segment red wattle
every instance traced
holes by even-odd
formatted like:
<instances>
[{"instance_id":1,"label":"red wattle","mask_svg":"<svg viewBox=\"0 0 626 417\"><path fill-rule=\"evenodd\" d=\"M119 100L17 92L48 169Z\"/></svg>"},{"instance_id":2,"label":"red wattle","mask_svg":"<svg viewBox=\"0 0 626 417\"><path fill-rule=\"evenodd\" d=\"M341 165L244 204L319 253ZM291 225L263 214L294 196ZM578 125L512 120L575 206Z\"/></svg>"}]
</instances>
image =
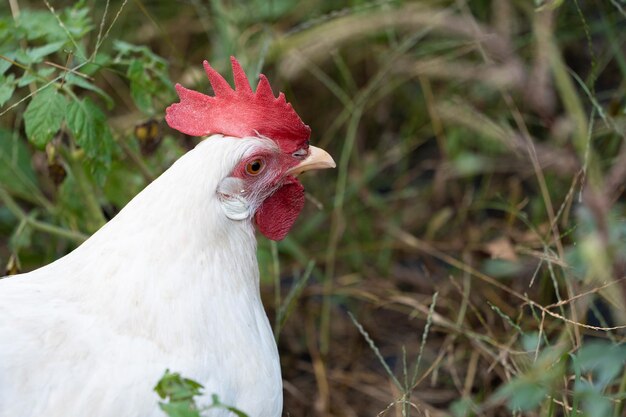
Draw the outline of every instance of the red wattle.
<instances>
[{"instance_id":1,"label":"red wattle","mask_svg":"<svg viewBox=\"0 0 626 417\"><path fill-rule=\"evenodd\" d=\"M288 181L265 200L257 211L255 218L260 232L268 238L276 241L284 239L294 224L305 203L304 186L295 178L291 177Z\"/></svg>"}]
</instances>

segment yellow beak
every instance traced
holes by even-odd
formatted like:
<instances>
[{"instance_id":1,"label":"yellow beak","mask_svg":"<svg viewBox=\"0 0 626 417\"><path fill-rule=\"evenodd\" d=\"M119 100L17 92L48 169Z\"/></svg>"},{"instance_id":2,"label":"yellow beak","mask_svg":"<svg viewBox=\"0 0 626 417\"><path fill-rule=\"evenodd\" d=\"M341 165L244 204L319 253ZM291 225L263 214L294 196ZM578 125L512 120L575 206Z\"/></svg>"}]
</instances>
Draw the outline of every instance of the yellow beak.
<instances>
[{"instance_id":1,"label":"yellow beak","mask_svg":"<svg viewBox=\"0 0 626 417\"><path fill-rule=\"evenodd\" d=\"M320 148L312 146L309 146L309 155L297 165L291 168L287 171L287 175L297 176L303 172L311 170L333 168L337 167L332 157L324 150Z\"/></svg>"}]
</instances>

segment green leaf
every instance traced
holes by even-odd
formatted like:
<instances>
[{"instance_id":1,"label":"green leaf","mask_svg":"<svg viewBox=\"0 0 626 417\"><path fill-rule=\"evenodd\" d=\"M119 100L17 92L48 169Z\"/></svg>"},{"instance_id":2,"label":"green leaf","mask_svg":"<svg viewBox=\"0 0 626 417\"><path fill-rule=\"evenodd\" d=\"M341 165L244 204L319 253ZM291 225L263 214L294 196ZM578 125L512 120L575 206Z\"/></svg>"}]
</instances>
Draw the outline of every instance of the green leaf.
<instances>
[{"instance_id":1,"label":"green leaf","mask_svg":"<svg viewBox=\"0 0 626 417\"><path fill-rule=\"evenodd\" d=\"M20 15L16 19L16 28L27 40L44 39L50 42L58 41L67 39L65 32L59 24L53 14L46 10L40 10L34 11L26 9L21 11Z\"/></svg>"},{"instance_id":2,"label":"green leaf","mask_svg":"<svg viewBox=\"0 0 626 417\"><path fill-rule=\"evenodd\" d=\"M29 140L39 148L43 148L59 130L67 109L67 99L53 87L49 86L38 93L30 102L24 114L24 120L26 133Z\"/></svg>"},{"instance_id":3,"label":"green leaf","mask_svg":"<svg viewBox=\"0 0 626 417\"><path fill-rule=\"evenodd\" d=\"M547 387L541 383L537 381L530 380L526 378L519 378L513 380L500 389L496 396L499 398L507 397L507 405L510 410L530 411L539 405L544 399L548 392Z\"/></svg>"},{"instance_id":4,"label":"green leaf","mask_svg":"<svg viewBox=\"0 0 626 417\"><path fill-rule=\"evenodd\" d=\"M524 333L521 340L523 348L526 352L534 352L538 347L541 348L543 340L541 338L539 332L533 331L534 332Z\"/></svg>"},{"instance_id":5,"label":"green leaf","mask_svg":"<svg viewBox=\"0 0 626 417\"><path fill-rule=\"evenodd\" d=\"M113 160L110 173L102 190L108 202L117 207L123 207L143 189L146 185L143 176L139 173L137 169L133 169L126 164L119 161Z\"/></svg>"},{"instance_id":6,"label":"green leaf","mask_svg":"<svg viewBox=\"0 0 626 417\"><path fill-rule=\"evenodd\" d=\"M57 207L60 209L60 214L66 219L77 225L80 230L87 230L89 222L89 215L84 206L84 199L79 186L71 169L61 185L59 186L56 198Z\"/></svg>"},{"instance_id":7,"label":"green leaf","mask_svg":"<svg viewBox=\"0 0 626 417\"><path fill-rule=\"evenodd\" d=\"M613 344L608 341L599 340L587 343L580 349L577 355L577 364L583 372L593 372L597 379L597 385L602 389L614 380L619 375L623 372L624 365L626 362L626 345L622 344Z\"/></svg>"},{"instance_id":8,"label":"green leaf","mask_svg":"<svg viewBox=\"0 0 626 417\"><path fill-rule=\"evenodd\" d=\"M533 363L533 367L523 374L519 375L505 385L498 389L493 398L496 400L506 400L509 410L517 410L526 411L534 409L540 405L547 396L557 380L563 375L565 363L563 353L561 347L550 347L542 350L537 360Z\"/></svg>"},{"instance_id":9,"label":"green leaf","mask_svg":"<svg viewBox=\"0 0 626 417\"><path fill-rule=\"evenodd\" d=\"M172 373L168 370L166 370L163 376L159 381L154 389L162 399L169 399L173 401L189 400L195 396L200 395L203 386L197 382L190 379L184 378L178 373Z\"/></svg>"},{"instance_id":10,"label":"green leaf","mask_svg":"<svg viewBox=\"0 0 626 417\"><path fill-rule=\"evenodd\" d=\"M29 84L45 79L55 71L55 69L51 67L44 67L35 72L31 71L25 72L23 76L19 79L18 84L17 82L18 87L23 87Z\"/></svg>"},{"instance_id":11,"label":"green leaf","mask_svg":"<svg viewBox=\"0 0 626 417\"><path fill-rule=\"evenodd\" d=\"M474 176L484 172L489 172L493 170L492 164L490 160L484 156L468 152L463 152L453 159L453 166L455 170L460 176L467 177Z\"/></svg>"},{"instance_id":12,"label":"green leaf","mask_svg":"<svg viewBox=\"0 0 626 417\"><path fill-rule=\"evenodd\" d=\"M14 20L9 16L5 14L0 15L0 46L8 44L13 41L14 27Z\"/></svg>"},{"instance_id":13,"label":"green leaf","mask_svg":"<svg viewBox=\"0 0 626 417\"><path fill-rule=\"evenodd\" d=\"M81 0L74 3L73 7L64 9L61 15L61 18L70 35L76 40L80 39L86 34L93 29L92 20L89 14L91 11L89 6L86 1Z\"/></svg>"},{"instance_id":14,"label":"green leaf","mask_svg":"<svg viewBox=\"0 0 626 417\"><path fill-rule=\"evenodd\" d=\"M462 398L454 401L451 405L449 409L454 417L466 417L470 416L472 411L472 407L474 406L473 401L469 398Z\"/></svg>"},{"instance_id":15,"label":"green leaf","mask_svg":"<svg viewBox=\"0 0 626 417\"><path fill-rule=\"evenodd\" d=\"M92 75L104 68L112 65L112 58L107 54L102 52L98 52L97 56L92 60L85 64L80 67L80 72L86 75Z\"/></svg>"},{"instance_id":16,"label":"green leaf","mask_svg":"<svg viewBox=\"0 0 626 417\"><path fill-rule=\"evenodd\" d=\"M169 417L200 417L200 413L194 399L195 396L201 395L202 385L190 379L184 378L178 373L172 373L167 370L154 388L160 398L169 400L169 403L159 402L160 407Z\"/></svg>"},{"instance_id":17,"label":"green leaf","mask_svg":"<svg viewBox=\"0 0 626 417\"><path fill-rule=\"evenodd\" d=\"M517 274L519 274L522 269L522 265L519 263L501 259L489 259L484 261L482 269L485 273L498 278L502 278L514 276Z\"/></svg>"},{"instance_id":18,"label":"green leaf","mask_svg":"<svg viewBox=\"0 0 626 417\"><path fill-rule=\"evenodd\" d=\"M92 91L96 93L105 100L108 108L110 109L114 106L114 102L110 95L100 88L96 86L87 80L75 74L67 73L65 79L66 83L69 85L75 85L84 89Z\"/></svg>"},{"instance_id":19,"label":"green leaf","mask_svg":"<svg viewBox=\"0 0 626 417\"><path fill-rule=\"evenodd\" d=\"M89 97L85 99L71 102L67 110L67 115L66 119L68 127L72 133L76 142L84 151L89 160L91 171L98 183L102 186L110 168L113 145L113 138L109 127L106 121L106 116L96 104Z\"/></svg>"},{"instance_id":20,"label":"green leaf","mask_svg":"<svg viewBox=\"0 0 626 417\"><path fill-rule=\"evenodd\" d=\"M36 63L41 62L44 57L56 52L62 48L65 43L63 40L58 42L54 42L40 47L32 48L27 49L25 54L28 59L28 62L23 62L26 64L32 64Z\"/></svg>"},{"instance_id":21,"label":"green leaf","mask_svg":"<svg viewBox=\"0 0 626 417\"><path fill-rule=\"evenodd\" d=\"M0 75L0 106L4 105L12 96L15 89L15 78L13 74L9 74L7 77Z\"/></svg>"},{"instance_id":22,"label":"green leaf","mask_svg":"<svg viewBox=\"0 0 626 417\"><path fill-rule=\"evenodd\" d=\"M123 58L127 58L134 53L137 56L142 57L144 61L161 64L165 66L167 63L164 59L152 52L149 47L135 45L119 40L114 40L114 49L119 52L118 57L117 55L116 60L120 60Z\"/></svg>"},{"instance_id":23,"label":"green leaf","mask_svg":"<svg viewBox=\"0 0 626 417\"><path fill-rule=\"evenodd\" d=\"M154 83L151 82L150 77L146 76L146 71L143 63L138 60L133 60L128 68L127 75L130 81L130 85L131 95L136 105L142 112L150 114L153 113L152 99L154 86Z\"/></svg>"},{"instance_id":24,"label":"green leaf","mask_svg":"<svg viewBox=\"0 0 626 417\"><path fill-rule=\"evenodd\" d=\"M9 60L6 59L0 59L0 75L4 74L13 64L9 61L10 60L14 60L15 54L15 52L11 51L1 53L4 57L9 59ZM1 39L2 35L0 32L0 37Z\"/></svg>"},{"instance_id":25,"label":"green leaf","mask_svg":"<svg viewBox=\"0 0 626 417\"><path fill-rule=\"evenodd\" d=\"M191 408L189 404L184 402L164 403L160 402L159 407L170 417L201 417L200 413L196 408Z\"/></svg>"},{"instance_id":26,"label":"green leaf","mask_svg":"<svg viewBox=\"0 0 626 417\"><path fill-rule=\"evenodd\" d=\"M599 387L591 382L581 378L575 385L574 392L574 400L582 401L582 408L585 412L584 416L603 417L612 417L613 413L611 411L612 408L611 399L605 395L603 395Z\"/></svg>"},{"instance_id":27,"label":"green leaf","mask_svg":"<svg viewBox=\"0 0 626 417\"><path fill-rule=\"evenodd\" d=\"M31 160L30 153L25 144L18 136L14 135L9 130L0 129L0 182L7 190L16 195L31 202L33 191L38 189L37 178L31 164Z\"/></svg>"},{"instance_id":28,"label":"green leaf","mask_svg":"<svg viewBox=\"0 0 626 417\"><path fill-rule=\"evenodd\" d=\"M61 12L56 16L48 10L35 10L23 9L20 14L16 19L15 28L16 32L15 36L19 39L34 40L39 40L43 39L49 43L59 41L68 42L68 34L78 41L93 28L89 14L90 10L89 6L83 1L78 1L70 8L63 8ZM57 17L63 22L63 27L59 24Z\"/></svg>"}]
</instances>

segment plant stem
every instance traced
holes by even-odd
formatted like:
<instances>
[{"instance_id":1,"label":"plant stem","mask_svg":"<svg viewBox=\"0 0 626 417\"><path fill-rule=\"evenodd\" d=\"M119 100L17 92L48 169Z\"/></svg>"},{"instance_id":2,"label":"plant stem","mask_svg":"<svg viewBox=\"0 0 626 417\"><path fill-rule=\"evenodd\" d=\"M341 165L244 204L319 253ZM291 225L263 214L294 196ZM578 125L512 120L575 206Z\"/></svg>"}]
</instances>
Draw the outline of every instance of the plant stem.
<instances>
[{"instance_id":1,"label":"plant stem","mask_svg":"<svg viewBox=\"0 0 626 417\"><path fill-rule=\"evenodd\" d=\"M320 331L320 350L323 356L327 354L329 346L330 330L331 297L333 289L333 279L335 272L335 261L338 244L343 234L344 226L343 209L347 184L349 163L356 137L363 109L360 105L355 108L348 126L346 138L340 158L338 177L335 195L334 209L331 221L329 245L326 255L326 264L325 277L323 285L323 301L321 314Z\"/></svg>"},{"instance_id":2,"label":"plant stem","mask_svg":"<svg viewBox=\"0 0 626 417\"><path fill-rule=\"evenodd\" d=\"M81 243L86 240L88 236L80 232L65 229L55 225L40 221L34 219L24 212L6 190L0 185L0 198L6 206L19 220L24 222L35 230L45 233L61 237L79 243Z\"/></svg>"},{"instance_id":3,"label":"plant stem","mask_svg":"<svg viewBox=\"0 0 626 417\"><path fill-rule=\"evenodd\" d=\"M138 155L136 151L127 144L124 139L121 139L116 142L121 147L124 152L139 169L140 172L148 184L152 182L156 177L150 170L148 166L143 162L142 158Z\"/></svg>"},{"instance_id":4,"label":"plant stem","mask_svg":"<svg viewBox=\"0 0 626 417\"><path fill-rule=\"evenodd\" d=\"M93 188L88 179L84 170L84 165L80 161L80 157L76 153L66 154L66 159L70 167L83 198L88 216L87 221L87 227L89 232L94 232L104 225L106 222L96 195Z\"/></svg>"}]
</instances>

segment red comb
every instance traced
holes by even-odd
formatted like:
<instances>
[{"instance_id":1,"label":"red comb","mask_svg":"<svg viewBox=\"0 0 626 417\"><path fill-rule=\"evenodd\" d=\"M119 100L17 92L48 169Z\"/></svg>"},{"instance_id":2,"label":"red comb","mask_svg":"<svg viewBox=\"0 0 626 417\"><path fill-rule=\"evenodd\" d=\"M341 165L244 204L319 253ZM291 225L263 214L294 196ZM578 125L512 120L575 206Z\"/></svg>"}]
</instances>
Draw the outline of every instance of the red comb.
<instances>
[{"instance_id":1,"label":"red comb","mask_svg":"<svg viewBox=\"0 0 626 417\"><path fill-rule=\"evenodd\" d=\"M290 153L307 146L311 129L303 122L282 93L276 98L266 77L262 73L255 92L253 92L243 69L235 58L231 57L232 68L234 77L235 89L233 90L226 80L204 60L204 67L214 92L214 96L208 96L177 84L176 88L181 102L170 105L166 111L166 120L170 127L192 136L204 136L217 133L236 137L255 136L260 135L273 139L284 152Z\"/></svg>"}]
</instances>

